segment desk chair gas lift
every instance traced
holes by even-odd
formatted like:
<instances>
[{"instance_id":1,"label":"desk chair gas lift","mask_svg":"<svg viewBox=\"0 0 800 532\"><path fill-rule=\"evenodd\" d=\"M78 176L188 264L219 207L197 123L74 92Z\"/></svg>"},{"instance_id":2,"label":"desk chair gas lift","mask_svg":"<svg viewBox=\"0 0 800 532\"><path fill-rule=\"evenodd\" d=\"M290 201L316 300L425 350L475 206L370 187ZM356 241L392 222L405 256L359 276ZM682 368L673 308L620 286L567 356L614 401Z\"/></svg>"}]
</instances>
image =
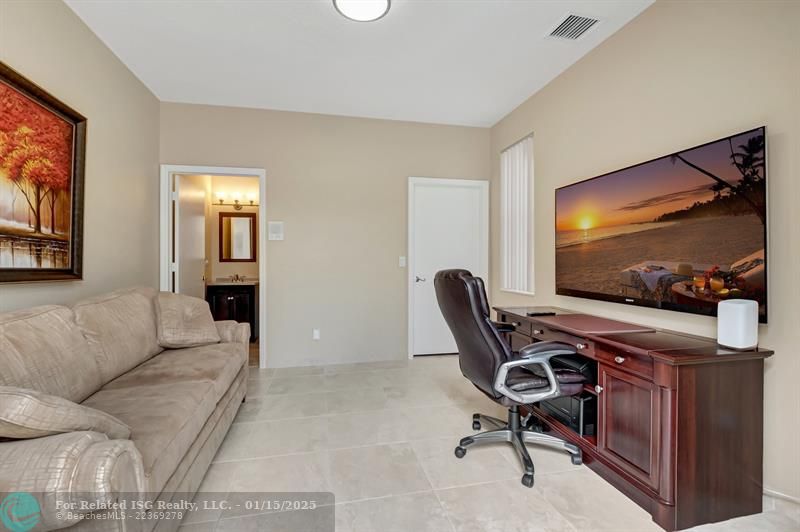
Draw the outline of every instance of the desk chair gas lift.
<instances>
[{"instance_id":1,"label":"desk chair gas lift","mask_svg":"<svg viewBox=\"0 0 800 532\"><path fill-rule=\"evenodd\" d=\"M477 413L473 415L473 430L480 430L483 422L495 429L462 438L454 454L462 459L470 446L506 441L514 446L524 468L522 483L531 488L534 482L534 465L524 444L531 443L563 450L570 454L573 464L582 464L582 455L578 447L559 438L525 426L520 417L519 406L580 393L586 378L579 372L569 369L554 369L550 363L550 358L565 355L573 355L577 352L573 346L557 342L544 342L528 345L515 354L500 335L500 330L508 330L509 325L492 323L483 281L466 270L454 269L437 272L435 279L435 289L440 309L457 343L462 374L492 400L508 408L508 421Z\"/></svg>"}]
</instances>

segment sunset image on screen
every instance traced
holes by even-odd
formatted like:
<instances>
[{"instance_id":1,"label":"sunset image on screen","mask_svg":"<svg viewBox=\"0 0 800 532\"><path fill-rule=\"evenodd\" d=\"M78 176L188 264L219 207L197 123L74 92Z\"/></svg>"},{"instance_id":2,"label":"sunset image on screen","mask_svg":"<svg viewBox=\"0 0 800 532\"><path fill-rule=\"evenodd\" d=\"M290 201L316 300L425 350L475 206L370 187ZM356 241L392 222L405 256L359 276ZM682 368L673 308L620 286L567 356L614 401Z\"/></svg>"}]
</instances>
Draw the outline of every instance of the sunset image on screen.
<instances>
[{"instance_id":1,"label":"sunset image on screen","mask_svg":"<svg viewBox=\"0 0 800 532\"><path fill-rule=\"evenodd\" d=\"M732 297L746 297L758 300L766 312L765 249L766 198L764 128L752 131L558 189L556 193L556 259L558 292L567 295L605 295L665 307L711 314L720 300ZM713 290L703 281L707 277L714 279Z\"/></svg>"}]
</instances>

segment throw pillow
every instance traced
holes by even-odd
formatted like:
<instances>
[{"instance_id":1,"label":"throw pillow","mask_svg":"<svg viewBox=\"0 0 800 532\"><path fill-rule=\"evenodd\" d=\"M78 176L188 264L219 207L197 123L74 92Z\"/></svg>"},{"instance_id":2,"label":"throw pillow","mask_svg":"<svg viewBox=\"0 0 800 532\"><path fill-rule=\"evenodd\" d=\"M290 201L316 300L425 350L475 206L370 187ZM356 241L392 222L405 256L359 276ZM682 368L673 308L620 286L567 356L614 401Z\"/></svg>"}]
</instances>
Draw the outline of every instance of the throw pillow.
<instances>
[{"instance_id":1,"label":"throw pillow","mask_svg":"<svg viewBox=\"0 0 800 532\"><path fill-rule=\"evenodd\" d=\"M80 405L63 398L28 389L8 386L0 386L0 437L16 439L28 439L75 431L93 431L105 434L111 439L128 439L130 435L130 427L111 415L93 408Z\"/></svg>"},{"instance_id":2,"label":"throw pillow","mask_svg":"<svg viewBox=\"0 0 800 532\"><path fill-rule=\"evenodd\" d=\"M159 345L165 348L183 348L211 344L220 342L220 337L208 304L205 300L193 297L169 292L159 292L156 301L157 329Z\"/></svg>"}]
</instances>

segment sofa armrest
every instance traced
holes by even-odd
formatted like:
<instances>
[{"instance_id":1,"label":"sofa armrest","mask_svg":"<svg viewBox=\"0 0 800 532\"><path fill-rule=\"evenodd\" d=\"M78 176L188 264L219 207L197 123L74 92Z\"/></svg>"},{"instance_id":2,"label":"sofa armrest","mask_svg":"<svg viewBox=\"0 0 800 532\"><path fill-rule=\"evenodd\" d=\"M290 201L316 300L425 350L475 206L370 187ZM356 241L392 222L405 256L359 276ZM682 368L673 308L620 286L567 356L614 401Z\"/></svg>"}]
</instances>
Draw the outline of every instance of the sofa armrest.
<instances>
[{"instance_id":1,"label":"sofa armrest","mask_svg":"<svg viewBox=\"0 0 800 532\"><path fill-rule=\"evenodd\" d=\"M216 321L215 324L222 343L237 343L248 344L250 337L250 327L249 323L241 323L231 320L227 320L223 321Z\"/></svg>"},{"instance_id":2,"label":"sofa armrest","mask_svg":"<svg viewBox=\"0 0 800 532\"><path fill-rule=\"evenodd\" d=\"M103 434L87 431L66 433L33 439L8 441L0 443L0 493L23 492L33 495L38 500L41 514L40 529L48 530L62 528L75 524L88 510L74 510L71 517L59 511L84 501L100 502L108 505L119 498L143 494L145 488L143 464L140 454L131 440L110 440Z\"/></svg>"}]
</instances>

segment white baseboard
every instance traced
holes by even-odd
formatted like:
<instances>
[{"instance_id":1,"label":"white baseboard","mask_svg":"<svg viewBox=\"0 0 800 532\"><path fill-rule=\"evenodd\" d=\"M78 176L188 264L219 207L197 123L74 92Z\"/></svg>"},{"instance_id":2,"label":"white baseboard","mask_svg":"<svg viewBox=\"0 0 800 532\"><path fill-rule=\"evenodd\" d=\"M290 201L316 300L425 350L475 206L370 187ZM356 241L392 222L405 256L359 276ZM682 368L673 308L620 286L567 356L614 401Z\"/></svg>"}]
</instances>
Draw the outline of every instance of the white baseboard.
<instances>
[{"instance_id":1,"label":"white baseboard","mask_svg":"<svg viewBox=\"0 0 800 532\"><path fill-rule=\"evenodd\" d=\"M763 490L764 495L796 504L800 505L800 498L788 495L774 490L768 489Z\"/></svg>"}]
</instances>

